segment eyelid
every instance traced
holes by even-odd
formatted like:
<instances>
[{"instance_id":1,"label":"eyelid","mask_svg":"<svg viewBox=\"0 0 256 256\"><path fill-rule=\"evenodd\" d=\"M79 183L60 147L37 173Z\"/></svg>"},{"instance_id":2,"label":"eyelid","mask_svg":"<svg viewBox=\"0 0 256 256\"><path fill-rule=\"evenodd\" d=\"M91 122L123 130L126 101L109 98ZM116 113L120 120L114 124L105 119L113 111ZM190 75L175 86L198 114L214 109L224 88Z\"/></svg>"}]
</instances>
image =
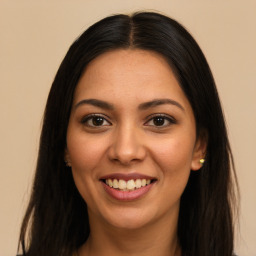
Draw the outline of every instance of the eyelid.
<instances>
[{"instance_id":1,"label":"eyelid","mask_svg":"<svg viewBox=\"0 0 256 256\"><path fill-rule=\"evenodd\" d=\"M145 126L149 126L154 127L159 129L164 128L177 123L177 120L173 117L167 114L159 113L154 113L156 114L151 114L151 115L147 117L147 119L144 123ZM89 114L85 116L83 116L80 122L88 127L93 128L99 128L112 125L113 124L109 121L109 117L104 114L92 113L94 114ZM101 125L97 126L85 124L90 120L94 117L100 117L104 119L108 124L109 125ZM148 123L157 117L161 117L168 121L170 123L163 125L159 126L155 125L148 125Z\"/></svg>"},{"instance_id":2,"label":"eyelid","mask_svg":"<svg viewBox=\"0 0 256 256\"><path fill-rule=\"evenodd\" d=\"M177 122L177 120L173 117L169 115L161 113L155 113L157 114L153 114L147 117L147 120L144 125L149 126L153 126L157 128L164 128L170 126L172 124L176 124ZM167 125L160 126L152 125L147 125L147 123L148 123L154 119L155 118L157 117L161 117L168 121L170 123Z\"/></svg>"},{"instance_id":3,"label":"eyelid","mask_svg":"<svg viewBox=\"0 0 256 256\"><path fill-rule=\"evenodd\" d=\"M106 126L109 126L113 124L109 121L107 116L103 114L92 113L94 114L89 114L85 116L83 116L80 122L88 127L98 128ZM88 125L85 123L89 120L93 118L94 117L100 117L104 119L105 121L109 123L109 125L94 126Z\"/></svg>"}]
</instances>

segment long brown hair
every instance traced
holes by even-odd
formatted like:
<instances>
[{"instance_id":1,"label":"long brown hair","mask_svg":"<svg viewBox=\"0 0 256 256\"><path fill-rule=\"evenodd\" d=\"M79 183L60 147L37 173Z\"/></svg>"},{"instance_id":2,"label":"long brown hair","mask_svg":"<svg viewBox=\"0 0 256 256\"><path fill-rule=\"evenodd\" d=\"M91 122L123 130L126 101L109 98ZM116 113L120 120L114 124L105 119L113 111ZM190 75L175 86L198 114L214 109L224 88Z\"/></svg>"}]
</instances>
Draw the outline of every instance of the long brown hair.
<instances>
[{"instance_id":1,"label":"long brown hair","mask_svg":"<svg viewBox=\"0 0 256 256\"><path fill-rule=\"evenodd\" d=\"M212 74L205 58L198 45L186 29L174 20L160 14L147 12L142 12L131 15L116 15L103 19L92 26L87 30L72 44L60 66L52 85L45 110L35 177L31 198L21 228L20 239L23 255L32 256L70 256L72 252L86 241L90 232L86 204L76 189L71 172L64 164L64 152L66 144L66 135L69 117L75 89L80 77L88 63L104 52L120 48L135 48L154 51L162 55L171 66L179 82L193 109L196 121L197 134L204 132L207 136L208 144L205 164L199 172L191 172L189 180L181 199L180 213L178 227L178 235L183 254L190 256L233 256L234 224L234 212L236 208L236 177L232 167L233 163L223 113Z\"/></svg>"}]
</instances>

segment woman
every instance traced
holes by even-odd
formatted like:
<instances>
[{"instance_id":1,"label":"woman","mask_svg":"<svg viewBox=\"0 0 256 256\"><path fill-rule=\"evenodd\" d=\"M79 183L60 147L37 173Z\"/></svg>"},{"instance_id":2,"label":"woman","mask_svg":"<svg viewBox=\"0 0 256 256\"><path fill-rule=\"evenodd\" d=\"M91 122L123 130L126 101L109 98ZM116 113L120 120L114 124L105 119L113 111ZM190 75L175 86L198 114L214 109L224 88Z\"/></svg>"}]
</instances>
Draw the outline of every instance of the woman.
<instances>
[{"instance_id":1,"label":"woman","mask_svg":"<svg viewBox=\"0 0 256 256\"><path fill-rule=\"evenodd\" d=\"M233 255L233 214L236 206L234 187L235 174L232 170L232 158L223 115L213 77L205 58L198 45L187 31L174 20L156 13L136 13L132 16L117 15L106 18L93 25L78 38L70 48L57 73L49 95L44 116L36 174L31 199L22 225L20 239L24 255L77 255L81 256L100 255L137 255L204 256L208 255L229 256Z\"/></svg>"}]
</instances>

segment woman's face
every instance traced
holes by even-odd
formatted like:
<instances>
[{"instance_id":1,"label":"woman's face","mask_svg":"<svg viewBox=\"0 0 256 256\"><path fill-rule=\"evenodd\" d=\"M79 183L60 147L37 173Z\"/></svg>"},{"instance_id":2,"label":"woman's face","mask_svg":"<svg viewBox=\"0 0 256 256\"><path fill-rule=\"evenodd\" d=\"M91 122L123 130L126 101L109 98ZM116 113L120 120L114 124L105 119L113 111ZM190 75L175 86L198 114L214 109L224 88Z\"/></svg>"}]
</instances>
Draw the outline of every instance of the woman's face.
<instances>
[{"instance_id":1,"label":"woman's face","mask_svg":"<svg viewBox=\"0 0 256 256\"><path fill-rule=\"evenodd\" d=\"M180 87L170 67L163 57L153 52L141 50L116 50L101 55L91 62L87 67L76 88L68 127L66 157L70 162L75 183L81 195L87 204L91 225L95 222L99 222L116 227L129 229L138 228L165 218L173 218L178 216L180 197L187 183L191 170L198 170L201 166L199 161L203 154L203 143L196 140L196 129L194 115L189 102Z\"/></svg>"}]
</instances>

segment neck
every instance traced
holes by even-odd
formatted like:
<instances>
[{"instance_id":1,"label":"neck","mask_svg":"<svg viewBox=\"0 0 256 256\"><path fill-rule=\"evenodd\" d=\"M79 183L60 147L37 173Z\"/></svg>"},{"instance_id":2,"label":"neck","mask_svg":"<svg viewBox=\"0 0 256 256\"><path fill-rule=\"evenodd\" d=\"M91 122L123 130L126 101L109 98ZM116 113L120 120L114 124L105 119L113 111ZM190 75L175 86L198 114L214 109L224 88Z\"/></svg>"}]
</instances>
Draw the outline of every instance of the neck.
<instances>
[{"instance_id":1,"label":"neck","mask_svg":"<svg viewBox=\"0 0 256 256\"><path fill-rule=\"evenodd\" d=\"M111 226L105 223L97 222L91 227L91 231L88 241L79 249L79 256L88 256L97 255L106 256L110 255L115 256L126 256L130 255L143 256L181 256L181 251L177 236L177 231L178 213L174 218L168 219L163 218L157 222L149 224L147 226L136 229L122 229Z\"/></svg>"}]
</instances>

